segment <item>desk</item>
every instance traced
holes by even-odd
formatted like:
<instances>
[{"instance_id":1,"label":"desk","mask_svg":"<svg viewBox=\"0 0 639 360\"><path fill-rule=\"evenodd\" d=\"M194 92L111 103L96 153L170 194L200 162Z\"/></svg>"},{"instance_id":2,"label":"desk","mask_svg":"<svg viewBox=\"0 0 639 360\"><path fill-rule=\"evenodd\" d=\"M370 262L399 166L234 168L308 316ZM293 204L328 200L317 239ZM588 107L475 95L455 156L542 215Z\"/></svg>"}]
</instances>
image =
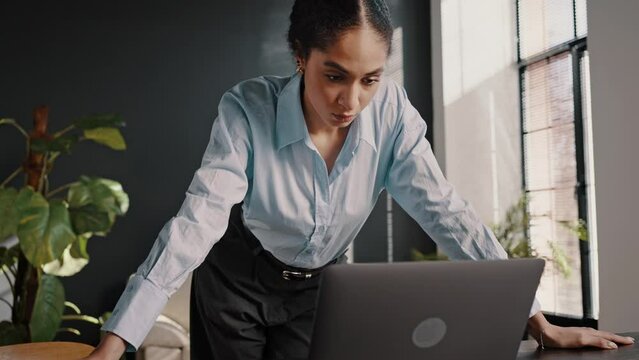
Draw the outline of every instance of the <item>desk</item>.
<instances>
[{"instance_id":1,"label":"desk","mask_svg":"<svg viewBox=\"0 0 639 360\"><path fill-rule=\"evenodd\" d=\"M28 343L4 346L0 346L0 360L38 360L79 359L88 355L92 352L93 347L86 344L67 342L41 342L37 343Z\"/></svg>"},{"instance_id":2,"label":"desk","mask_svg":"<svg viewBox=\"0 0 639 360\"><path fill-rule=\"evenodd\" d=\"M606 360L611 359L622 360L639 359L639 342L632 345L622 346L614 350L601 350L589 348L585 349L546 349L542 351L538 349L537 341L533 340L523 341L519 349L517 360L524 360L540 359L549 360ZM621 335L634 337L635 339L639 339L639 333L634 332L632 333L625 333Z\"/></svg>"}]
</instances>

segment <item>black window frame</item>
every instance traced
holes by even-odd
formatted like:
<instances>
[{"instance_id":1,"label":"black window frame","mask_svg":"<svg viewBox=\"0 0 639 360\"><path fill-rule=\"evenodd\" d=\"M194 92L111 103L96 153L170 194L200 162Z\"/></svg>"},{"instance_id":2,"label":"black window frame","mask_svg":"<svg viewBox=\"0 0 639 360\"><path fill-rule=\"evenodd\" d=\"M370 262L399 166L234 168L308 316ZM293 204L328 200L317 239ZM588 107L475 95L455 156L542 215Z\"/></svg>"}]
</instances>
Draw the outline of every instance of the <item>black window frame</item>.
<instances>
[{"instance_id":1,"label":"black window frame","mask_svg":"<svg viewBox=\"0 0 639 360\"><path fill-rule=\"evenodd\" d=\"M531 65L564 53L570 53L572 61L574 120L576 169L577 173L575 192L577 198L578 216L588 227L588 205L585 166L586 161L584 143L584 119L582 75L581 61L587 50L587 35L577 38L576 0L573 0L573 39L550 48L542 52L524 59L521 58L521 52L519 0L515 0L516 10L517 51L519 72L520 113L520 125L522 185L522 191L526 192L525 159L525 147L524 100L523 96L525 88L525 71ZM592 288L591 250L589 241L579 241L581 265L582 302L583 312L582 318L550 313L544 313L549 322L563 326L585 326L598 328L598 321L594 317L593 309Z\"/></svg>"}]
</instances>

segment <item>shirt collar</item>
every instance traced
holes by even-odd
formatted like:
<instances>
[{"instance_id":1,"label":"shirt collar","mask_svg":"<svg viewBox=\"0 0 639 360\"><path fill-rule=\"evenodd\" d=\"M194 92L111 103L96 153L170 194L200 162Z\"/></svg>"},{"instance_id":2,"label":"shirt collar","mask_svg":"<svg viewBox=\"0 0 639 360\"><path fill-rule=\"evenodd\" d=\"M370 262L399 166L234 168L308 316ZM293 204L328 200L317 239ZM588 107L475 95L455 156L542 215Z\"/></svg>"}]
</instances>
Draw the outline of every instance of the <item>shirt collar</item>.
<instances>
[{"instance_id":1,"label":"shirt collar","mask_svg":"<svg viewBox=\"0 0 639 360\"><path fill-rule=\"evenodd\" d=\"M278 150L297 141L303 140L307 136L308 132L304 119L300 93L301 87L301 75L297 72L282 90L278 98L276 118L276 145ZM370 109L373 104L369 104L358 116L353 124L356 128L357 138L365 141L372 147L374 151L377 151L374 136L374 118L370 115Z\"/></svg>"},{"instance_id":2,"label":"shirt collar","mask_svg":"<svg viewBox=\"0 0 639 360\"><path fill-rule=\"evenodd\" d=\"M276 145L278 150L290 144L304 139L307 132L300 96L301 75L297 72L279 94L277 105L276 122Z\"/></svg>"},{"instance_id":3,"label":"shirt collar","mask_svg":"<svg viewBox=\"0 0 639 360\"><path fill-rule=\"evenodd\" d=\"M371 101L365 109L361 111L357 118L355 120L353 124L357 126L357 134L359 139L363 140L370 145L375 152L377 152L377 149L374 136L374 116L371 116L371 110L374 105Z\"/></svg>"}]
</instances>

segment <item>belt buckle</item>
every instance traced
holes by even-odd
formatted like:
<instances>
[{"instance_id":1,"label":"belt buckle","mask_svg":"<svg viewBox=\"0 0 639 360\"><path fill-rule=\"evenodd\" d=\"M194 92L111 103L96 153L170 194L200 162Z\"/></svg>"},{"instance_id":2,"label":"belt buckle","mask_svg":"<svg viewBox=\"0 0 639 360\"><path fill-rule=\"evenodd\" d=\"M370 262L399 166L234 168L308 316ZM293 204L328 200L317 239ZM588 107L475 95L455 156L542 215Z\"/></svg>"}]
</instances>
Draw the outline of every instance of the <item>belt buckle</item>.
<instances>
[{"instance_id":1,"label":"belt buckle","mask_svg":"<svg viewBox=\"0 0 639 360\"><path fill-rule=\"evenodd\" d=\"M283 270L282 273L282 277L286 280L303 280L310 279L313 275L310 273L301 272L297 271Z\"/></svg>"}]
</instances>

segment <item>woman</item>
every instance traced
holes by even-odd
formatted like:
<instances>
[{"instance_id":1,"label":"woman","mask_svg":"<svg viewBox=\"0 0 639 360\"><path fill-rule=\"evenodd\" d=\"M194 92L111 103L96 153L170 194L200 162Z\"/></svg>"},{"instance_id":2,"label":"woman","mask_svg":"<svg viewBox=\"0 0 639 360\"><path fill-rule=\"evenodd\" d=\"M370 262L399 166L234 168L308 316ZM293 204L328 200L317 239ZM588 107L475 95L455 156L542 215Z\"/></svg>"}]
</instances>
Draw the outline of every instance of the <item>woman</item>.
<instances>
[{"instance_id":1,"label":"woman","mask_svg":"<svg viewBox=\"0 0 639 360\"><path fill-rule=\"evenodd\" d=\"M201 166L197 171L179 213L164 226L149 255L130 282L103 330L108 332L90 359L117 359L126 348L137 349L172 292L180 286L190 271L194 270L191 303L191 342L193 359L302 359L307 357L318 284L323 267L344 261L344 252L365 221L384 188L431 236L450 257L460 259L503 258L507 257L493 235L443 177L425 137L426 125L401 88L383 76L384 65L391 48L392 28L388 9L383 0L296 0L290 16L289 43L297 62L297 73L289 77L262 77L240 83L223 95ZM632 343L632 339L586 328L562 328L548 324L535 302L528 322L530 333L546 346L565 347L597 346L605 349Z\"/></svg>"}]
</instances>

